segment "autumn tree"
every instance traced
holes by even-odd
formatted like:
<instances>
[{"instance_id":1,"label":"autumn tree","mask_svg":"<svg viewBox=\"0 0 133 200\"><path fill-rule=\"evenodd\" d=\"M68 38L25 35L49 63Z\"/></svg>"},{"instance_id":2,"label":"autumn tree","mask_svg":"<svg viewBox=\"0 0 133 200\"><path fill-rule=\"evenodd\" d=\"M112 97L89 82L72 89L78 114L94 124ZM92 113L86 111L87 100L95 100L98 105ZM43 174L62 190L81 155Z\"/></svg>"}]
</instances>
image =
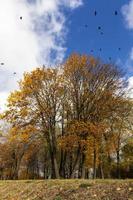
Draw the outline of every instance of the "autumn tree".
<instances>
[{"instance_id":1,"label":"autumn tree","mask_svg":"<svg viewBox=\"0 0 133 200\"><path fill-rule=\"evenodd\" d=\"M75 127L77 127L76 130L70 127L74 133L78 132L79 141L83 139L86 141L89 135L93 135L94 139L94 145L93 143L94 153L93 158L94 160L93 166L94 176L95 179L96 175L96 162L97 158L96 157L95 140L101 140L101 147L107 127L103 129L103 127L108 119L111 115L114 109L114 105L118 102L119 98L123 98L126 82L122 79L122 75L119 69L115 66L111 64L104 64L99 60L89 56L83 55L74 54L67 59L63 67L64 71L64 77L66 85L66 90L68 94L68 101L70 113L71 113L69 119L73 125L76 121ZM85 153L81 149L80 141L78 144L77 152L75 158L75 163L73 167L72 177L74 176L75 170L77 170L80 161L82 158L82 168L84 167L85 159ZM90 131L90 127L86 125L89 123L95 130ZM81 170L82 176L84 178L84 168ZM84 130L86 126L89 129ZM123 107L122 103L119 105ZM99 131L101 129L104 131Z\"/></svg>"},{"instance_id":2,"label":"autumn tree","mask_svg":"<svg viewBox=\"0 0 133 200\"><path fill-rule=\"evenodd\" d=\"M126 95L127 84L120 69L116 65L108 63L103 63L102 61L91 56L75 54L72 54L61 66L52 68L41 67L43 68L37 68L31 72L25 73L23 78L19 84L19 89L10 94L8 101L8 107L2 118L10 123L10 138L17 140L18 149L16 152L17 165L13 167L17 173L20 165L26 165L29 174L36 176L43 165L44 178L74 178L76 173L79 178L85 178L89 167L93 168L93 179L98 176L103 178L107 176L105 172L105 157L107 166L110 166L112 155L116 154L117 162L117 174L119 174L120 157L120 153L125 140L132 131L132 127L131 123L132 119L132 102Z\"/></svg>"},{"instance_id":3,"label":"autumn tree","mask_svg":"<svg viewBox=\"0 0 133 200\"><path fill-rule=\"evenodd\" d=\"M20 91L16 91L10 95L8 102L10 103L8 104L9 110L5 114L6 119L15 126L22 127L26 127L29 125L33 125L36 127L36 131L39 132L40 137L44 137L47 141L51 162L51 168L52 178L59 178L59 168L57 162L57 147L56 136L57 138L56 131L56 122L58 121L60 105L62 100L62 94L63 90L61 82L61 77L59 74L57 69L47 69L43 68L41 69L37 68L37 69L30 73L25 74L23 79L20 83ZM35 135L32 135L31 139L35 137Z\"/></svg>"}]
</instances>

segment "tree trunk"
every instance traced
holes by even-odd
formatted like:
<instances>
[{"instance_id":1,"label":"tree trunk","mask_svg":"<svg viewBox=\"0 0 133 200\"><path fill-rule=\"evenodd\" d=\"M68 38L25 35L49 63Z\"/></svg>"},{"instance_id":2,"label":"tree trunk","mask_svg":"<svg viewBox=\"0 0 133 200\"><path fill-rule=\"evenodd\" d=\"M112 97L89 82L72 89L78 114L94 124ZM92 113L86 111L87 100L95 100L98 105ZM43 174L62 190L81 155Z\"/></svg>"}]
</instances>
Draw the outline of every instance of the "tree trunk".
<instances>
[{"instance_id":1,"label":"tree trunk","mask_svg":"<svg viewBox=\"0 0 133 200\"><path fill-rule=\"evenodd\" d=\"M73 178L74 178L76 170L79 169L79 165L80 157L80 146L77 151L77 155L76 158L73 169L72 173L70 177Z\"/></svg>"},{"instance_id":2,"label":"tree trunk","mask_svg":"<svg viewBox=\"0 0 133 200\"><path fill-rule=\"evenodd\" d=\"M58 166L55 153L52 151L50 152L51 162L51 178L54 179L59 179L59 177L60 179Z\"/></svg>"},{"instance_id":3,"label":"tree trunk","mask_svg":"<svg viewBox=\"0 0 133 200\"><path fill-rule=\"evenodd\" d=\"M51 163L51 178L56 179L56 178L58 179L60 178L58 164L57 165L56 152L56 142L55 131L54 133L55 129L51 128L47 134L47 142L49 146L49 151Z\"/></svg>"},{"instance_id":4,"label":"tree trunk","mask_svg":"<svg viewBox=\"0 0 133 200\"><path fill-rule=\"evenodd\" d=\"M61 177L65 178L65 167L66 161L67 153L62 150L61 151L61 155L60 162L60 166L59 173Z\"/></svg>"},{"instance_id":5,"label":"tree trunk","mask_svg":"<svg viewBox=\"0 0 133 200\"><path fill-rule=\"evenodd\" d=\"M96 177L96 149L95 138L94 140L94 145L93 158L93 179L97 178Z\"/></svg>"},{"instance_id":6,"label":"tree trunk","mask_svg":"<svg viewBox=\"0 0 133 200\"><path fill-rule=\"evenodd\" d=\"M70 152L69 159L69 178L71 176L73 169L73 157L71 153Z\"/></svg>"},{"instance_id":7,"label":"tree trunk","mask_svg":"<svg viewBox=\"0 0 133 200\"><path fill-rule=\"evenodd\" d=\"M85 155L86 154L82 153L82 163L81 176L82 179L85 179Z\"/></svg>"},{"instance_id":8,"label":"tree trunk","mask_svg":"<svg viewBox=\"0 0 133 200\"><path fill-rule=\"evenodd\" d=\"M117 152L117 178L120 179L120 153L118 149Z\"/></svg>"},{"instance_id":9,"label":"tree trunk","mask_svg":"<svg viewBox=\"0 0 133 200\"><path fill-rule=\"evenodd\" d=\"M110 180L111 176L111 157L109 152L108 151L107 162L108 160L107 164L108 162L108 167L107 178L109 178Z\"/></svg>"},{"instance_id":10,"label":"tree trunk","mask_svg":"<svg viewBox=\"0 0 133 200\"><path fill-rule=\"evenodd\" d=\"M100 163L100 168L101 178L104 179L104 173L102 163Z\"/></svg>"},{"instance_id":11,"label":"tree trunk","mask_svg":"<svg viewBox=\"0 0 133 200\"><path fill-rule=\"evenodd\" d=\"M60 166L59 173L61 177L65 178L65 170L66 156L66 151L64 152L61 148L60 161ZM62 129L61 127L62 133L61 134L63 137L64 133L64 103L62 109L63 109L61 123Z\"/></svg>"}]
</instances>

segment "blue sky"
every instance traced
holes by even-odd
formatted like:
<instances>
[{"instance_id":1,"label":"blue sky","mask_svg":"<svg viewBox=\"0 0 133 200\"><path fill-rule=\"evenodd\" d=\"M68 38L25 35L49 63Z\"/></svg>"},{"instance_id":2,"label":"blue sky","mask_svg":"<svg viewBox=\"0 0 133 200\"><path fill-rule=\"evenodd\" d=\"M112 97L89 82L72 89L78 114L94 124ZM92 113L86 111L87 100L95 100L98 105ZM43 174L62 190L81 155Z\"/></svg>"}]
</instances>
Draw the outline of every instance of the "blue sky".
<instances>
[{"instance_id":1,"label":"blue sky","mask_svg":"<svg viewBox=\"0 0 133 200\"><path fill-rule=\"evenodd\" d=\"M0 63L4 63L4 65L0 65L0 107L1 111L5 108L6 100L10 92L18 88L18 81L23 78L23 73L34 69L43 65L52 66L62 63L71 53L76 52L83 54L91 54L102 59L105 62L109 62L109 57L111 57L111 62L116 63L126 71L130 86L133 86L133 0L4 0L0 2ZM93 15L95 10L97 11L97 16ZM114 14L117 9L118 15ZM97 30L100 25L101 30ZM99 34L103 31L103 35Z\"/></svg>"},{"instance_id":2,"label":"blue sky","mask_svg":"<svg viewBox=\"0 0 133 200\"><path fill-rule=\"evenodd\" d=\"M69 19L71 20L71 24L69 24L69 33L67 39L67 57L71 53L75 51L81 53L92 54L99 57L105 61L109 61L109 57L111 57L113 62L117 62L120 60L119 64L127 71L128 70L128 74L132 76L133 72L131 69L126 69L125 63L128 59L133 43L133 32L128 30L125 26L124 18L121 10L123 5L127 3L127 0L110 0L112 1L104 0L84 0L84 5L73 12ZM97 16L94 16L95 9L98 12ZM114 13L116 9L118 13L117 17ZM100 31L98 29L98 25L103 29ZM101 31L104 33L103 35L99 35ZM94 51L93 53L89 52L93 49ZM85 25L89 25L86 29ZM98 50L102 47L102 51ZM119 52L119 46L121 49Z\"/></svg>"}]
</instances>

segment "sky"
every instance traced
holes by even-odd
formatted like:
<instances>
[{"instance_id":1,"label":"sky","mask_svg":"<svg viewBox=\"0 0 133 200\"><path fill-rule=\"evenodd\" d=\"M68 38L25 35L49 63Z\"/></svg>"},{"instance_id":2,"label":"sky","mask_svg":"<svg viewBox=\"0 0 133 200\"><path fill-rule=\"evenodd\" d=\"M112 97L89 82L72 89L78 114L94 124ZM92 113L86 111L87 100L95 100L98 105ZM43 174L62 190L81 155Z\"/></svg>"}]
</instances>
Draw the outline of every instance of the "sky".
<instances>
[{"instance_id":1,"label":"sky","mask_svg":"<svg viewBox=\"0 0 133 200\"><path fill-rule=\"evenodd\" d=\"M69 0L1 0L0 3L0 107L1 111L5 109L6 100L10 92L18 88L18 82L22 77L24 72L29 71L43 65L52 66L63 62L71 53L76 52L83 54L91 54L102 59L105 62L112 62L122 67L127 74L129 80L130 86L133 86L133 0L110 0L112 1L104 0ZM115 11L117 11L117 15L115 15ZM95 10L97 14L95 15Z\"/></svg>"}]
</instances>

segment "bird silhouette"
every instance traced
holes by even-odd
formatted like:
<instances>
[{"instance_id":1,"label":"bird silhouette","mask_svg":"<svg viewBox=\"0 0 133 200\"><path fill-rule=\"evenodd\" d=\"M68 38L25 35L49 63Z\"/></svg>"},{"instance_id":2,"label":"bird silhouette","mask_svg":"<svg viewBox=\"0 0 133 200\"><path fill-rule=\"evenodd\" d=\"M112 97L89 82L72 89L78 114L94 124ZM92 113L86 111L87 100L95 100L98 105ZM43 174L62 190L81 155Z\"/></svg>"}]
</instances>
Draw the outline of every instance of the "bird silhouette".
<instances>
[{"instance_id":1,"label":"bird silhouette","mask_svg":"<svg viewBox=\"0 0 133 200\"><path fill-rule=\"evenodd\" d=\"M4 65L3 61L1 64L2 65Z\"/></svg>"},{"instance_id":2,"label":"bird silhouette","mask_svg":"<svg viewBox=\"0 0 133 200\"><path fill-rule=\"evenodd\" d=\"M20 16L20 20L22 20L22 16Z\"/></svg>"},{"instance_id":3,"label":"bird silhouette","mask_svg":"<svg viewBox=\"0 0 133 200\"><path fill-rule=\"evenodd\" d=\"M98 26L98 29L101 30L101 26Z\"/></svg>"},{"instance_id":4,"label":"bird silhouette","mask_svg":"<svg viewBox=\"0 0 133 200\"><path fill-rule=\"evenodd\" d=\"M115 11L115 15L118 15L118 13L119 12Z\"/></svg>"},{"instance_id":5,"label":"bird silhouette","mask_svg":"<svg viewBox=\"0 0 133 200\"><path fill-rule=\"evenodd\" d=\"M94 13L95 17L97 15L97 11L95 9Z\"/></svg>"},{"instance_id":6,"label":"bird silhouette","mask_svg":"<svg viewBox=\"0 0 133 200\"><path fill-rule=\"evenodd\" d=\"M15 75L16 75L16 72L12 73Z\"/></svg>"}]
</instances>

